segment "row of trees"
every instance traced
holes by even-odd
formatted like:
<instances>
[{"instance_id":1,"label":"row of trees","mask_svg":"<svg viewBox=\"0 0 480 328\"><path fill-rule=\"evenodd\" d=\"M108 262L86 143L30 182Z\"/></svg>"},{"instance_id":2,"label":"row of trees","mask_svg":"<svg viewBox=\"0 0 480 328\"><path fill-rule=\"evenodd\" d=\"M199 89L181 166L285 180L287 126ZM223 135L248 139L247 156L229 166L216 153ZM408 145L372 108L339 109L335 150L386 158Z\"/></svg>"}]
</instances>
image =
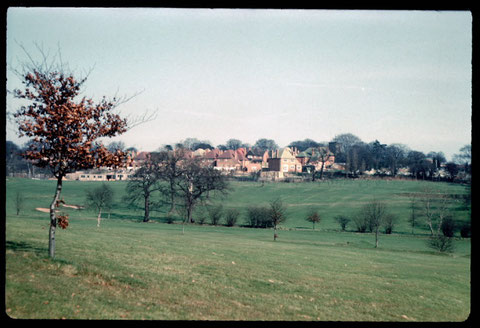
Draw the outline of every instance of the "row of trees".
<instances>
[{"instance_id":1,"label":"row of trees","mask_svg":"<svg viewBox=\"0 0 480 328\"><path fill-rule=\"evenodd\" d=\"M246 209L246 225L255 228L274 228L274 241L278 238L277 227L286 220L286 208L280 198L271 201L268 206L251 206ZM110 217L110 211L113 205L114 191L109 185L104 183L97 187L87 190L86 195L86 208L95 211L97 215L97 227L100 227L101 221L102 211L108 211ZM241 213L236 209L231 209L224 210L221 204L216 206L203 206L201 211L197 211L196 222L200 224L204 224L208 215L212 225L220 225L223 218L225 226L235 226ZM185 221L189 220L193 221L191 216L193 209L188 207L193 203L189 202L191 198L186 197L183 209L187 212ZM320 215L316 211L311 213L307 219L314 224L320 221ZM149 201L146 201L144 205L146 210L145 214L149 215ZM135 183L131 183L127 190L129 192L133 191L132 187ZM150 199L143 194L143 200ZM148 221L148 216L142 221ZM19 195L17 195L17 202L19 202ZM17 207L17 216L19 212L19 207ZM128 196L124 199L129 199L132 197ZM161 187L156 190L162 190ZM140 182L136 185L140 186ZM144 180L137 180L139 182Z\"/></svg>"},{"instance_id":2,"label":"row of trees","mask_svg":"<svg viewBox=\"0 0 480 328\"><path fill-rule=\"evenodd\" d=\"M439 251L444 252L453 250L452 236L459 230L462 237L467 238L471 237L471 229L469 221L460 224L455 220L452 210L452 202L456 200L450 195L430 189L425 189L421 192L410 194L410 214L408 221L412 228L412 234L414 234L414 228L422 225L428 227L430 234L428 241L429 246ZM363 206L350 217L343 215L338 215L334 218L340 226L342 231L346 231L348 225L352 222L354 226L354 231L362 233L369 232L375 235L375 249L379 244L379 233L391 234L398 221L398 217L390 212L385 202L374 199ZM274 241L278 238L277 227L287 219L286 207L279 197L267 205L250 205L245 210L245 226L253 228L273 228L274 234ZM195 213L195 223L203 225L209 219L210 224L232 226L237 225L241 212L234 208L225 209L220 205L201 206ZM97 187L87 190L85 207L96 212L97 216L97 227L100 226L102 212L108 212L108 217L112 208L114 195L113 189L107 184L103 184ZM304 220L313 224L313 229L322 220L318 209L311 208ZM18 216L23 200L21 194L17 193L16 202ZM464 209L470 210L470 199L466 196L461 202ZM187 209L187 202L183 210ZM68 221L64 224L68 225Z\"/></svg>"},{"instance_id":3,"label":"row of trees","mask_svg":"<svg viewBox=\"0 0 480 328\"><path fill-rule=\"evenodd\" d=\"M140 201L144 210L144 221L147 222L150 217L150 209L166 202L170 203L170 214L175 213L177 202L181 202L185 212L185 222L192 222L192 215L195 208L198 204L207 201L212 193L220 194L226 194L228 191L228 185L225 177L220 171L216 170L212 167L204 165L199 159L187 157L184 148L178 148L174 150L166 150L151 153L145 162L135 173L126 186L126 200L136 207Z\"/></svg>"},{"instance_id":4,"label":"row of trees","mask_svg":"<svg viewBox=\"0 0 480 328\"><path fill-rule=\"evenodd\" d=\"M452 161L448 161L442 152L430 152L426 154L422 152L409 149L406 145L400 144L383 144L376 140L370 143L366 143L356 136L348 133L339 135L332 140L338 147L334 147L334 151L336 156L336 161L345 163L347 172L354 174L362 174L364 171L385 169L391 172L392 175L397 175L399 168L406 167L415 178L422 179L433 179L440 168L444 166L449 175L449 178L453 180L461 170L468 174L471 173L471 145L466 145L461 148L459 153L453 156Z\"/></svg>"}]
</instances>

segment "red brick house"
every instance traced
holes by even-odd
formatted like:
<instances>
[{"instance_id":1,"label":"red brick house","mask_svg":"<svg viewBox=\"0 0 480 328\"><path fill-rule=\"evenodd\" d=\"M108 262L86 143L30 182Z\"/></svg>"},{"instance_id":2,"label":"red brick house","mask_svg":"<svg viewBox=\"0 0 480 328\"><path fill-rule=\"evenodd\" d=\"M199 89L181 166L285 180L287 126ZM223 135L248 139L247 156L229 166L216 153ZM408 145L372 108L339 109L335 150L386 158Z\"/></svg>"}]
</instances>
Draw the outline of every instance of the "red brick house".
<instances>
[{"instance_id":1,"label":"red brick house","mask_svg":"<svg viewBox=\"0 0 480 328\"><path fill-rule=\"evenodd\" d=\"M226 150L218 155L214 161L214 166L216 169L223 170L231 171L240 170L241 168L241 164L239 160L237 158L236 152L232 150Z\"/></svg>"}]
</instances>

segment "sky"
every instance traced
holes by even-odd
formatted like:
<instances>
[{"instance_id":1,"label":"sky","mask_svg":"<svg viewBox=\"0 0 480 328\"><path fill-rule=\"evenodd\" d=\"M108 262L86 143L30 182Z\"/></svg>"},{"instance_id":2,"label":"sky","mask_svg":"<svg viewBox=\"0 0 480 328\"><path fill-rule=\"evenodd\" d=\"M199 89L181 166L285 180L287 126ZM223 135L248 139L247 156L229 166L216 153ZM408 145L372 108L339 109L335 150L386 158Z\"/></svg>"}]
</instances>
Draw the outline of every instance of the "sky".
<instances>
[{"instance_id":1,"label":"sky","mask_svg":"<svg viewBox=\"0 0 480 328\"><path fill-rule=\"evenodd\" d=\"M425 11L229 9L115 8L8 8L7 18L7 91L22 86L13 72L26 57L23 47L34 57L36 43L53 54L60 48L62 58L78 76L90 71L83 93L86 97L136 96L118 108L122 115L133 117L146 113L155 114L155 119L134 127L123 135L104 142L121 141L140 150L153 151L165 144L173 144L189 137L208 141L215 146L234 138L253 145L260 138L274 139L281 148L293 141L309 138L319 142L330 141L338 134L351 133L368 143L377 140L386 144L401 143L413 150L443 152L449 160L463 145L471 143L472 85L472 16L470 11ZM14 124L8 122L6 139L22 144L28 140L18 138ZM18 109L18 101L7 93L7 111L13 112Z\"/></svg>"}]
</instances>

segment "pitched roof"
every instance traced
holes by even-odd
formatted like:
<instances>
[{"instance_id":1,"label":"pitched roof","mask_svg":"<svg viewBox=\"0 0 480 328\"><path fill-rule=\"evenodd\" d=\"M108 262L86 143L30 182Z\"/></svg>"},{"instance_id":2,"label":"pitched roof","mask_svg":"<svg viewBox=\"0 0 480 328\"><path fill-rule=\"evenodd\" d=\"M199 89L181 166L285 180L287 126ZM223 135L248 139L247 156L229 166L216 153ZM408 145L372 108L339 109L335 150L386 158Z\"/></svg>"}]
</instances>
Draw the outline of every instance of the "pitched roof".
<instances>
[{"instance_id":1,"label":"pitched roof","mask_svg":"<svg viewBox=\"0 0 480 328\"><path fill-rule=\"evenodd\" d=\"M220 154L220 150L216 148L215 148L211 150L206 152L204 156L207 159L213 159L218 158L216 157Z\"/></svg>"},{"instance_id":2,"label":"pitched roof","mask_svg":"<svg viewBox=\"0 0 480 328\"><path fill-rule=\"evenodd\" d=\"M233 150L227 150L225 151L217 157L220 159L233 159L235 158L235 154Z\"/></svg>"},{"instance_id":3,"label":"pitched roof","mask_svg":"<svg viewBox=\"0 0 480 328\"><path fill-rule=\"evenodd\" d=\"M280 158L295 158L292 151L289 147L285 147L281 149L280 150L277 157Z\"/></svg>"}]
</instances>

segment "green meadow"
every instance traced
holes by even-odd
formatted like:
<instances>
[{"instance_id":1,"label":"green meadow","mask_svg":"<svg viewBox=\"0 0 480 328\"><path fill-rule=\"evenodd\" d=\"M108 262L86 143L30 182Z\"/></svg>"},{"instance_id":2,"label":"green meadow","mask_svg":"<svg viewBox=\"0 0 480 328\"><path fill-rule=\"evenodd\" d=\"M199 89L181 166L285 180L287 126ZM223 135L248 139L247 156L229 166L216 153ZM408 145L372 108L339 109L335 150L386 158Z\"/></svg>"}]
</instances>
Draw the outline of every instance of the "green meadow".
<instances>
[{"instance_id":1,"label":"green meadow","mask_svg":"<svg viewBox=\"0 0 480 328\"><path fill-rule=\"evenodd\" d=\"M460 196L467 192L465 186L421 181L341 180L310 183L275 183L231 182L231 192L225 197L211 194L213 203L240 210L241 216L235 227L188 224L183 235L179 216L173 224L166 224L168 205L152 213L152 222L142 223L142 210L129 208L121 198L124 194L126 182L109 182L116 194L116 200L109 218L105 215L100 227L96 227L96 213L66 207L61 210L70 215L70 225L66 230L56 229L57 251L55 260L48 258L48 213L39 212L35 208L48 208L53 196L55 181L8 178L6 182L6 270L5 311L11 318L59 319L216 320L371 321L464 321L470 316L471 244L457 233L454 252L445 254L437 252L427 246L428 232L424 225L416 227L413 234L407 220L409 213L409 195L428 187ZM379 248L375 248L374 234L356 233L352 224L343 233L334 217L340 214L352 216L362 205L374 199L384 200L398 219L391 235L381 234ZM272 229L255 229L243 227L245 209L250 205L264 205L280 196L287 208L287 220L281 227L278 240L274 242ZM62 194L66 204L79 206L84 203L86 190L100 184L96 182L65 181ZM311 208L318 209L322 219L315 229L304 219ZM458 221L469 221L469 215L459 202L450 208ZM20 214L16 215L14 198L18 190L25 199Z\"/></svg>"}]
</instances>

